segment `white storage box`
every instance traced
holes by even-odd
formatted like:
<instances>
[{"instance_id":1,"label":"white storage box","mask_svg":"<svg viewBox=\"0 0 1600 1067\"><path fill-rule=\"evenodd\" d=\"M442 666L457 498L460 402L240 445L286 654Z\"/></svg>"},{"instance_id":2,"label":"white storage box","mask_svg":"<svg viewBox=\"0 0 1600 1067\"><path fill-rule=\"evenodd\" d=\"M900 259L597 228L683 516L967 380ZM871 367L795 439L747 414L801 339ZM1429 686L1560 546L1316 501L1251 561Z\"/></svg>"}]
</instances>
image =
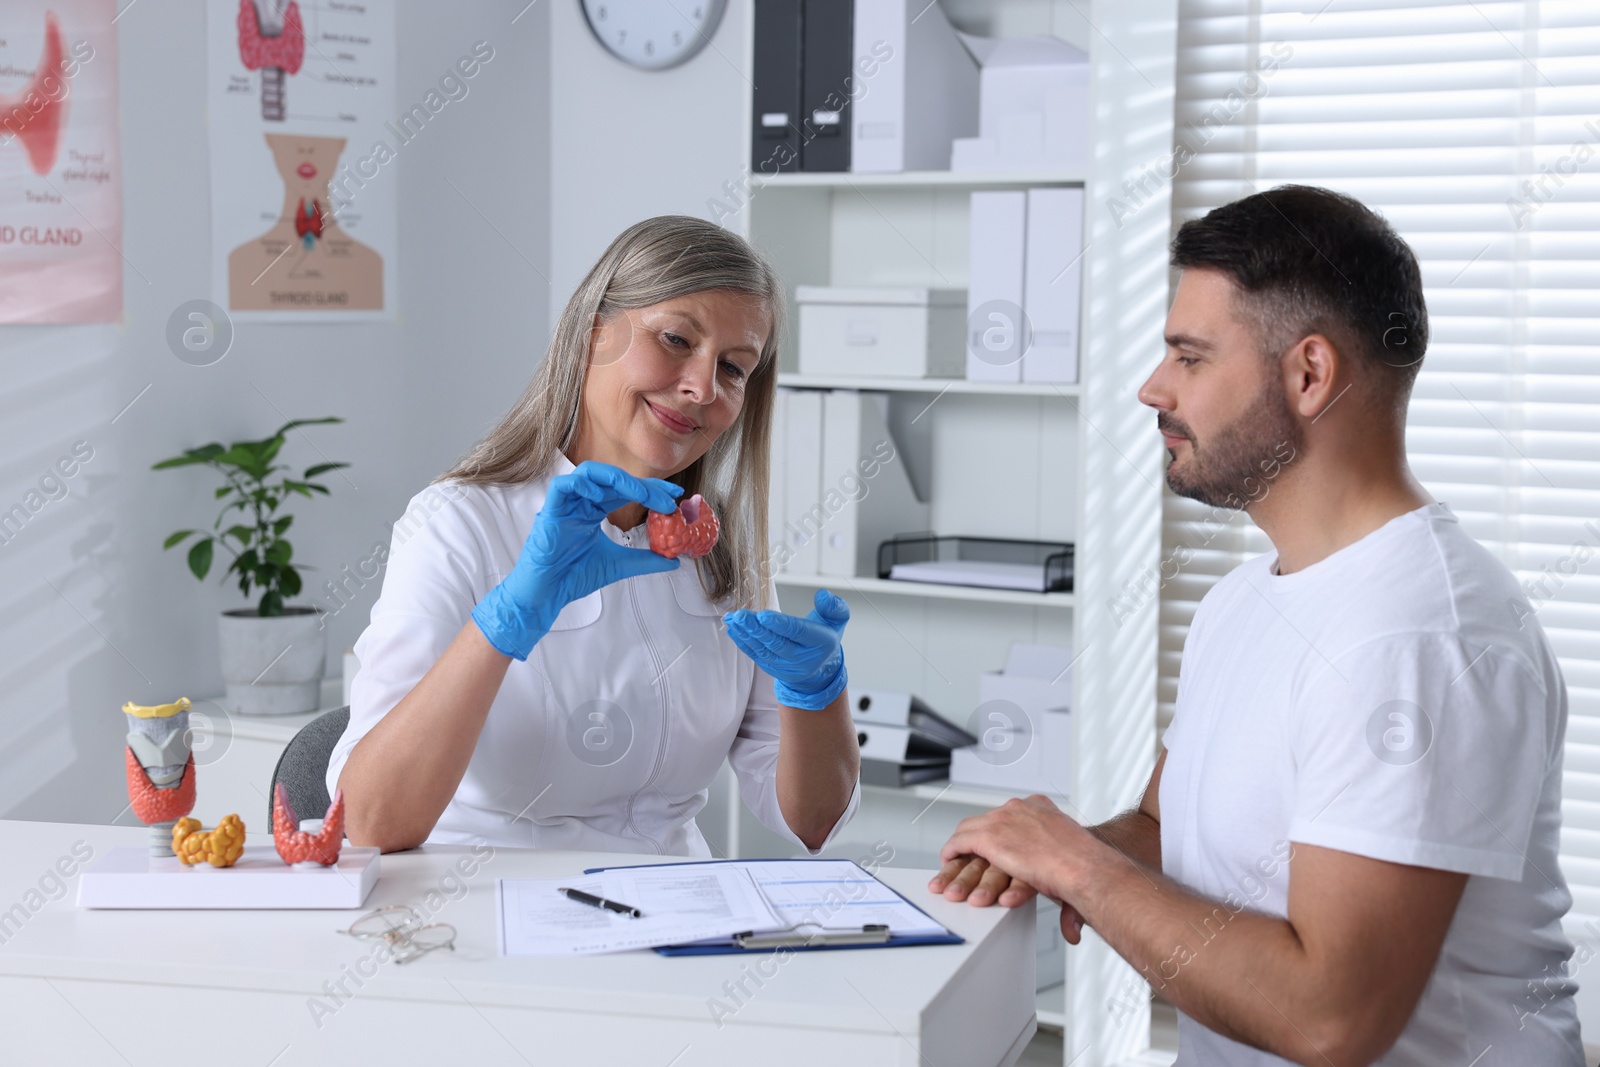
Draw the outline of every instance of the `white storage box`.
<instances>
[{"instance_id":1,"label":"white storage box","mask_svg":"<svg viewBox=\"0 0 1600 1067\"><path fill-rule=\"evenodd\" d=\"M1089 156L1089 65L1087 53L1059 39L1046 36L1011 39L980 38L962 34L963 41L981 63L979 136L953 140L950 169L954 171L1010 171L1034 169L1086 169Z\"/></svg>"},{"instance_id":2,"label":"white storage box","mask_svg":"<svg viewBox=\"0 0 1600 1067\"><path fill-rule=\"evenodd\" d=\"M980 712L968 729L979 737L979 744L953 750L950 773L951 782L972 786L1070 796L1072 791L1071 650L1059 647L1013 643L1004 672L988 672L979 676Z\"/></svg>"},{"instance_id":3,"label":"white storage box","mask_svg":"<svg viewBox=\"0 0 1600 1067\"><path fill-rule=\"evenodd\" d=\"M1027 714L1027 725L1015 733L1025 747L1014 759L994 755L994 749L984 750L984 742L952 750L949 780L956 784L1022 793L1042 793L1069 797L1071 793L1071 720L1069 711L1061 709ZM975 732L1005 728L999 720L991 718L975 723ZM997 698L985 694L984 703ZM997 795L996 805L1006 798ZM997 673L984 678L1001 678Z\"/></svg>"},{"instance_id":4,"label":"white storage box","mask_svg":"<svg viewBox=\"0 0 1600 1067\"><path fill-rule=\"evenodd\" d=\"M804 375L841 375L916 378L962 377L966 371L964 339L967 296L965 289L798 286L795 294L799 310L799 372Z\"/></svg>"}]
</instances>

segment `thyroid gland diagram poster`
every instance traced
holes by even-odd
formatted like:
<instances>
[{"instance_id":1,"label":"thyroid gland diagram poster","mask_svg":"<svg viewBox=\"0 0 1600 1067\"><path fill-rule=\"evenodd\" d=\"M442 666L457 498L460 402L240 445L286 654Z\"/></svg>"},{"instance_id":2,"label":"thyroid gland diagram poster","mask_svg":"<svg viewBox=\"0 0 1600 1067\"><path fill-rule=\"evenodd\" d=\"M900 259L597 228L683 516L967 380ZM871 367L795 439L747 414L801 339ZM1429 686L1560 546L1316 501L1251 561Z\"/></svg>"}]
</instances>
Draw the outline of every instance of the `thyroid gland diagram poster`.
<instances>
[{"instance_id":1,"label":"thyroid gland diagram poster","mask_svg":"<svg viewBox=\"0 0 1600 1067\"><path fill-rule=\"evenodd\" d=\"M319 0L207 0L207 18L214 300L236 320L257 321L388 319L394 315L398 151L390 125L394 118L396 37L394 0Z\"/></svg>"},{"instance_id":2,"label":"thyroid gland diagram poster","mask_svg":"<svg viewBox=\"0 0 1600 1067\"><path fill-rule=\"evenodd\" d=\"M105 323L122 319L121 167L118 148L118 86L113 0L5 0L0 5L0 323Z\"/></svg>"}]
</instances>

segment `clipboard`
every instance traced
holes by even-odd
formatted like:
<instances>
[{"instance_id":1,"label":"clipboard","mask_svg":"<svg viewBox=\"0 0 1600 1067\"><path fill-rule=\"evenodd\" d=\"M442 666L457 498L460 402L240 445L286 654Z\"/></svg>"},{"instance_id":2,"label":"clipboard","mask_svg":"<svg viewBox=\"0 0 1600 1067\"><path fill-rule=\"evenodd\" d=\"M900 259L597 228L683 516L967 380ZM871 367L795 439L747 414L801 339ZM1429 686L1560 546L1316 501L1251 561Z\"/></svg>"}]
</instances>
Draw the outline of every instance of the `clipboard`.
<instances>
[{"instance_id":1,"label":"clipboard","mask_svg":"<svg viewBox=\"0 0 1600 1067\"><path fill-rule=\"evenodd\" d=\"M897 935L883 925L865 924L859 928L842 927L809 934L788 931L765 933L752 931L736 932L725 938L709 939L686 944L659 946L653 950L662 956L694 956L759 952L787 948L797 951L819 951L963 944L965 939L944 927L902 894L853 861L821 860L813 858L774 859L708 860L626 866L631 867L688 867L731 864L750 866L766 863L803 864L822 862L847 862L864 876L942 930L942 934L920 934ZM620 868L599 867L586 869L584 874L594 874Z\"/></svg>"}]
</instances>

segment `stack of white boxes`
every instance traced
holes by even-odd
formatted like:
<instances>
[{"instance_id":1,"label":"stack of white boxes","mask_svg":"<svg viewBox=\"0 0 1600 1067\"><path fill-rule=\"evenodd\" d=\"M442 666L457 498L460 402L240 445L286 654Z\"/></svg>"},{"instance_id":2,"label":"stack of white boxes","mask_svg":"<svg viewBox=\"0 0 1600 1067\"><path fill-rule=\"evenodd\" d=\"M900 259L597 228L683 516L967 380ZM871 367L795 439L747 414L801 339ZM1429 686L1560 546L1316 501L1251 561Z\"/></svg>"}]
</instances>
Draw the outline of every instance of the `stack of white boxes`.
<instances>
[{"instance_id":1,"label":"stack of white boxes","mask_svg":"<svg viewBox=\"0 0 1600 1067\"><path fill-rule=\"evenodd\" d=\"M956 171L1081 170L1087 167L1089 138L1089 62L1087 53L1058 38L1047 36L1013 39L982 38L961 34L962 41L980 63L979 136L953 140L950 169Z\"/></svg>"},{"instance_id":2,"label":"stack of white boxes","mask_svg":"<svg viewBox=\"0 0 1600 1067\"><path fill-rule=\"evenodd\" d=\"M966 375L969 380L995 382L1072 383L1078 380L1079 322L1083 241L1083 188L1048 188L971 193Z\"/></svg>"},{"instance_id":3,"label":"stack of white boxes","mask_svg":"<svg viewBox=\"0 0 1600 1067\"><path fill-rule=\"evenodd\" d=\"M968 729L979 738L978 744L953 751L950 778L953 783L1029 793L1038 792L1068 797L1072 791L1071 650L1065 647L1012 643L1004 672L988 672L979 676L979 709Z\"/></svg>"}]
</instances>

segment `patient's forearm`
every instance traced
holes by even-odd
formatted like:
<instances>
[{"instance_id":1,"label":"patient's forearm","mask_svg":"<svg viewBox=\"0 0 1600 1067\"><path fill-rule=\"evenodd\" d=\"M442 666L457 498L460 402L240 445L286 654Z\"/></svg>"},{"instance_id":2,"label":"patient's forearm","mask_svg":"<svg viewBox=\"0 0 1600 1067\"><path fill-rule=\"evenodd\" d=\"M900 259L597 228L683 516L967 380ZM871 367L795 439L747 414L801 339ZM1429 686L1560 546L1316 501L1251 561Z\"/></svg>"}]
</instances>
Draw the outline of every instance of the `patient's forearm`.
<instances>
[{"instance_id":1,"label":"patient's forearm","mask_svg":"<svg viewBox=\"0 0 1600 1067\"><path fill-rule=\"evenodd\" d=\"M1160 825L1157 821L1141 810L1130 809L1087 829L1103 841L1133 859L1157 871L1161 871Z\"/></svg>"},{"instance_id":2,"label":"patient's forearm","mask_svg":"<svg viewBox=\"0 0 1600 1067\"><path fill-rule=\"evenodd\" d=\"M1334 998L1289 922L1243 910L1196 894L1162 876L1107 857L1084 867L1093 873L1070 894L1075 906L1092 928L1165 997L1192 1018L1222 1035L1303 1063L1346 1063L1342 1057L1324 1061L1307 1032L1317 1035L1323 1048L1341 1048L1330 1035L1338 1019L1328 1014ZM1296 1030L1290 1019L1296 1019L1305 1030Z\"/></svg>"}]
</instances>

